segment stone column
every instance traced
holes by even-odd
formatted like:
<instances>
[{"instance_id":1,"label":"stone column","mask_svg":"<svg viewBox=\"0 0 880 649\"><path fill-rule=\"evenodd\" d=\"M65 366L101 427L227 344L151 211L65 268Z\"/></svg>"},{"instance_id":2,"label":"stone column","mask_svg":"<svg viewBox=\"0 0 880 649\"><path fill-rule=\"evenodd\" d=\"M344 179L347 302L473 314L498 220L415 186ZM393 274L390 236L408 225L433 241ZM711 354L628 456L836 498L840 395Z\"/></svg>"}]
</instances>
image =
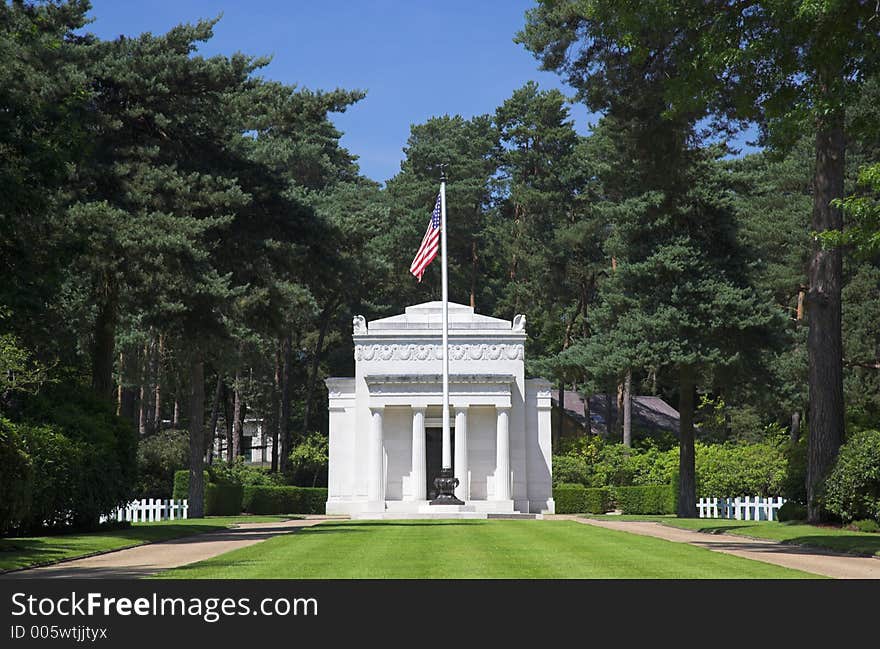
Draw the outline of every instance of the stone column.
<instances>
[{"instance_id":1,"label":"stone column","mask_svg":"<svg viewBox=\"0 0 880 649\"><path fill-rule=\"evenodd\" d=\"M426 465L425 408L414 408L412 410L412 445L411 500L426 500Z\"/></svg>"},{"instance_id":2,"label":"stone column","mask_svg":"<svg viewBox=\"0 0 880 649\"><path fill-rule=\"evenodd\" d=\"M509 407L497 407L496 446L496 463L494 500L510 500L510 465L509 442Z\"/></svg>"},{"instance_id":3,"label":"stone column","mask_svg":"<svg viewBox=\"0 0 880 649\"><path fill-rule=\"evenodd\" d=\"M468 450L467 427L467 419L468 407L455 407L455 443L454 476L460 480L459 485L455 490L455 496L463 501L468 501L470 497L468 470Z\"/></svg>"},{"instance_id":4,"label":"stone column","mask_svg":"<svg viewBox=\"0 0 880 649\"><path fill-rule=\"evenodd\" d=\"M384 501L384 477L383 454L383 407L371 407L371 423L369 443L368 469L369 473L367 484L368 500L372 502Z\"/></svg>"}]
</instances>

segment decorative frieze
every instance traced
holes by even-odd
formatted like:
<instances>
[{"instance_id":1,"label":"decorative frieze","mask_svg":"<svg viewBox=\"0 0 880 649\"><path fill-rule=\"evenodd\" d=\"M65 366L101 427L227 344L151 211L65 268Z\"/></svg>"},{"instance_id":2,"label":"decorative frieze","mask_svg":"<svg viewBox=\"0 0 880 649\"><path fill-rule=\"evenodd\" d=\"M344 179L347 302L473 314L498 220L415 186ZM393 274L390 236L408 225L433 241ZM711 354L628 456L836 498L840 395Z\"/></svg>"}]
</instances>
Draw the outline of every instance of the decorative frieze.
<instances>
[{"instance_id":1,"label":"decorative frieze","mask_svg":"<svg viewBox=\"0 0 880 649\"><path fill-rule=\"evenodd\" d=\"M357 361L425 361L442 360L442 345L428 344L393 344L389 345L375 344L355 345L355 355ZM457 361L474 361L523 360L524 356L523 344L462 344L460 345L449 345L450 360Z\"/></svg>"}]
</instances>

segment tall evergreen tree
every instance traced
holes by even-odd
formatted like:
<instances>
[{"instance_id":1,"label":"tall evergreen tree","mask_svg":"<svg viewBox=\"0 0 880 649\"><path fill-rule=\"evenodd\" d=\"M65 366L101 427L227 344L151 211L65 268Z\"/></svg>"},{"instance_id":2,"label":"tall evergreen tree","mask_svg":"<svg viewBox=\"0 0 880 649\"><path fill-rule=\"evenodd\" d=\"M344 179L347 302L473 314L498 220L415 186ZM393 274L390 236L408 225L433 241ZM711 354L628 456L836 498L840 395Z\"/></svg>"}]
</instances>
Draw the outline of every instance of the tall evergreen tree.
<instances>
[{"instance_id":1,"label":"tall evergreen tree","mask_svg":"<svg viewBox=\"0 0 880 649\"><path fill-rule=\"evenodd\" d=\"M679 516L696 516L694 452L694 393L701 370L736 363L747 343L755 343L772 317L748 284L744 271L744 260L736 243L733 213L725 186L711 152L698 149L695 126L699 113L682 111L673 115L667 111L666 82L689 63L674 46L681 33L674 30L662 7L640 7L638 13L599 2L583 6L572 3L545 3L530 12L521 40L542 60L543 67L563 72L592 110L607 112L603 127L610 144L609 172L602 181L613 225L606 249L618 265L603 286L601 306L594 315L598 332L582 349L589 363L623 372L631 368L665 368L676 376L679 392L680 429ZM570 58L571 45L579 45Z\"/></svg>"}]
</instances>

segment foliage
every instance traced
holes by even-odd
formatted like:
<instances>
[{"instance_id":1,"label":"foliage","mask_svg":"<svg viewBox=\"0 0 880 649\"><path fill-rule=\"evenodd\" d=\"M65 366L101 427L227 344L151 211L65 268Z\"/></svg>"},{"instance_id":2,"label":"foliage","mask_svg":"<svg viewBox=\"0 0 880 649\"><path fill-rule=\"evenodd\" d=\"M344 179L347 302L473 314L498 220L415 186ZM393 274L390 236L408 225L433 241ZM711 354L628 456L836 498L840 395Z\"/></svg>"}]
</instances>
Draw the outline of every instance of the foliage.
<instances>
[{"instance_id":1,"label":"foliage","mask_svg":"<svg viewBox=\"0 0 880 649\"><path fill-rule=\"evenodd\" d=\"M239 514L242 510L242 500L243 488L240 483L230 480L223 474L212 477L209 471L203 471L203 477L205 488L205 514L211 516L232 515ZM177 499L188 499L190 492L189 488L190 478L190 470L179 470L174 473L174 486L172 498Z\"/></svg>"},{"instance_id":2,"label":"foliage","mask_svg":"<svg viewBox=\"0 0 880 649\"><path fill-rule=\"evenodd\" d=\"M298 443L290 455L290 467L293 474L293 484L301 485L305 482L314 488L322 475L325 485L329 461L329 440L328 436L319 432L312 432Z\"/></svg>"},{"instance_id":3,"label":"foliage","mask_svg":"<svg viewBox=\"0 0 880 649\"><path fill-rule=\"evenodd\" d=\"M844 199L835 199L834 205L843 211L850 221L844 230L827 230L817 234L826 246L852 246L859 255L867 256L880 251L880 197L880 163L863 166L859 173L858 182L863 189L862 193L849 196Z\"/></svg>"},{"instance_id":4,"label":"foliage","mask_svg":"<svg viewBox=\"0 0 880 649\"><path fill-rule=\"evenodd\" d=\"M181 430L165 430L140 440L137 454L138 480L135 492L135 498L170 498L174 488L175 473L179 470L188 466L189 454L188 432Z\"/></svg>"},{"instance_id":5,"label":"foliage","mask_svg":"<svg viewBox=\"0 0 880 649\"><path fill-rule=\"evenodd\" d=\"M826 480L823 501L824 508L847 522L857 519L871 518L880 522L880 430L867 430L856 433L842 446L835 465Z\"/></svg>"},{"instance_id":6,"label":"foliage","mask_svg":"<svg viewBox=\"0 0 880 649\"><path fill-rule=\"evenodd\" d=\"M807 517L807 511L805 505L792 500L787 500L779 510L777 514L779 522L801 521L805 521Z\"/></svg>"},{"instance_id":7,"label":"foliage","mask_svg":"<svg viewBox=\"0 0 880 649\"><path fill-rule=\"evenodd\" d=\"M793 446L786 442L772 440L751 444L709 444L697 443L695 464L698 497L727 497L763 495L774 496L803 493L804 487L805 443ZM678 463L678 450L661 451L652 446L629 449L620 444L603 442L597 437L590 444L579 449L570 447L568 454L553 456L554 484L575 483L590 487L653 486L668 485L675 480Z\"/></svg>"},{"instance_id":8,"label":"foliage","mask_svg":"<svg viewBox=\"0 0 880 649\"><path fill-rule=\"evenodd\" d=\"M255 514L287 514L291 513L306 514L321 514L325 513L327 497L327 488L320 488L285 486L248 486L244 488L242 511Z\"/></svg>"},{"instance_id":9,"label":"foliage","mask_svg":"<svg viewBox=\"0 0 880 649\"><path fill-rule=\"evenodd\" d=\"M864 519L862 520L856 520L852 522L851 526L857 531L865 533L880 533L880 523L875 519Z\"/></svg>"},{"instance_id":10,"label":"foliage","mask_svg":"<svg viewBox=\"0 0 880 649\"><path fill-rule=\"evenodd\" d=\"M572 454L566 454L564 455L553 455L552 460L552 469L553 483L554 487L575 483L584 486L589 482L590 469L583 457Z\"/></svg>"},{"instance_id":11,"label":"foliage","mask_svg":"<svg viewBox=\"0 0 880 649\"><path fill-rule=\"evenodd\" d=\"M786 461L783 447L778 443L769 441L755 444L731 445L698 445L696 458L697 474L697 490L700 497L776 496L781 494L786 475Z\"/></svg>"},{"instance_id":12,"label":"foliage","mask_svg":"<svg viewBox=\"0 0 880 649\"><path fill-rule=\"evenodd\" d=\"M179 470L174 472L174 476L172 498L178 500L187 499L189 495L190 470ZM210 478L208 471L203 471L203 480L205 484L209 484Z\"/></svg>"},{"instance_id":13,"label":"foliage","mask_svg":"<svg viewBox=\"0 0 880 649\"><path fill-rule=\"evenodd\" d=\"M790 442L786 444L783 451L787 465L785 477L781 485L781 495L788 501L806 505L807 444L806 439L802 438L797 442Z\"/></svg>"},{"instance_id":14,"label":"foliage","mask_svg":"<svg viewBox=\"0 0 880 649\"><path fill-rule=\"evenodd\" d=\"M678 506L678 485L654 485L652 486L634 486L616 487L612 489L614 503L616 508L620 509L623 514L676 514Z\"/></svg>"},{"instance_id":15,"label":"foliage","mask_svg":"<svg viewBox=\"0 0 880 649\"><path fill-rule=\"evenodd\" d=\"M611 491L606 488L586 488L580 484L561 484L554 487L553 494L556 514L587 513L602 514L612 509Z\"/></svg>"},{"instance_id":16,"label":"foliage","mask_svg":"<svg viewBox=\"0 0 880 649\"><path fill-rule=\"evenodd\" d=\"M236 484L244 487L254 485L270 486L283 484L283 477L279 474L272 474L266 468L249 465L245 462L243 457L237 457L230 463L223 461L216 462L207 469L212 482Z\"/></svg>"},{"instance_id":17,"label":"foliage","mask_svg":"<svg viewBox=\"0 0 880 649\"><path fill-rule=\"evenodd\" d=\"M0 536L6 533L26 517L31 505L34 477L31 457L26 452L22 438L15 424L0 417L0 495Z\"/></svg>"},{"instance_id":18,"label":"foliage","mask_svg":"<svg viewBox=\"0 0 880 649\"><path fill-rule=\"evenodd\" d=\"M210 483L210 482L205 484L205 515L210 516L228 516L240 514L242 510L243 487L237 484L225 482Z\"/></svg>"},{"instance_id":19,"label":"foliage","mask_svg":"<svg viewBox=\"0 0 880 649\"><path fill-rule=\"evenodd\" d=\"M20 528L34 530L44 527L61 527L88 528L96 526L100 515L106 513L130 500L136 481L136 438L131 426L115 415L107 404L86 390L65 384L56 384L38 395L29 397L23 404L24 421L15 424L24 450L29 457L33 467L33 479L30 508L26 517L19 521Z\"/></svg>"}]
</instances>

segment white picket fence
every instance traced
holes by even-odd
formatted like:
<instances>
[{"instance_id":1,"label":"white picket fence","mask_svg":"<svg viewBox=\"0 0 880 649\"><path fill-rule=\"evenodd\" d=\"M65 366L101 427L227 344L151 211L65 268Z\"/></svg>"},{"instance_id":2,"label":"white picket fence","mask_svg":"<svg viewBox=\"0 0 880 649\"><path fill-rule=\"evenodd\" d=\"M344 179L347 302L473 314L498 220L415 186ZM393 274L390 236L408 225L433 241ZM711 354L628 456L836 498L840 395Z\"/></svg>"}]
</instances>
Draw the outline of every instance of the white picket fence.
<instances>
[{"instance_id":1,"label":"white picket fence","mask_svg":"<svg viewBox=\"0 0 880 649\"><path fill-rule=\"evenodd\" d=\"M760 521L772 521L778 519L778 511L786 501L782 498L742 497L735 498L700 498L697 505L699 518L713 518Z\"/></svg>"},{"instance_id":2,"label":"white picket fence","mask_svg":"<svg viewBox=\"0 0 880 649\"><path fill-rule=\"evenodd\" d=\"M188 519L188 499L175 500L161 499L141 499L130 502L126 506L118 508L107 516L101 516L101 523L110 520L134 522L152 522L166 520Z\"/></svg>"}]
</instances>

